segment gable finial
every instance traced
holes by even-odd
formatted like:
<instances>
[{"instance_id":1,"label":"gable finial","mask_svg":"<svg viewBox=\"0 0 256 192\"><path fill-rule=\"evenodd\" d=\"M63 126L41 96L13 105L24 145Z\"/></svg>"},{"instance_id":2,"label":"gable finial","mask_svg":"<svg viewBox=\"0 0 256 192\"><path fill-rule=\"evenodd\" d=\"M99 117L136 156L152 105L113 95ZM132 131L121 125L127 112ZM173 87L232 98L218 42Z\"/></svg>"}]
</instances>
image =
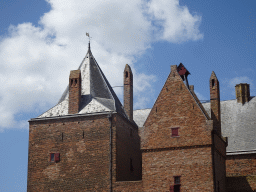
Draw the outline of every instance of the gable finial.
<instances>
[{"instance_id":1,"label":"gable finial","mask_svg":"<svg viewBox=\"0 0 256 192\"><path fill-rule=\"evenodd\" d=\"M89 39L88 48L89 50L90 48L90 39L93 37L90 37L89 33L86 32L86 37L87 35Z\"/></svg>"}]
</instances>

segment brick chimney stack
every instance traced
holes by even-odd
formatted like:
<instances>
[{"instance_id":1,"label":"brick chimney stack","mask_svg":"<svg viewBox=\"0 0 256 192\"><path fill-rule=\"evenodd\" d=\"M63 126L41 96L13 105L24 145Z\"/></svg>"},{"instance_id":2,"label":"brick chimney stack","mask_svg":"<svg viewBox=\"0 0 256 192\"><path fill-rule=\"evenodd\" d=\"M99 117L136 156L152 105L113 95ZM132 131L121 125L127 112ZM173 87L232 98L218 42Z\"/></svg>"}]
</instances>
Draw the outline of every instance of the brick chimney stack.
<instances>
[{"instance_id":1,"label":"brick chimney stack","mask_svg":"<svg viewBox=\"0 0 256 192\"><path fill-rule=\"evenodd\" d=\"M127 114L130 121L133 121L133 75L130 67L127 63L124 70L124 107L126 114Z\"/></svg>"},{"instance_id":2,"label":"brick chimney stack","mask_svg":"<svg viewBox=\"0 0 256 192\"><path fill-rule=\"evenodd\" d=\"M219 82L214 71L213 71L210 78L210 93L211 111L211 118L213 121L213 129L216 130L219 135L221 135L221 121L220 104L220 95L219 86Z\"/></svg>"},{"instance_id":3,"label":"brick chimney stack","mask_svg":"<svg viewBox=\"0 0 256 192\"><path fill-rule=\"evenodd\" d=\"M237 84L235 87L236 95L237 102L240 103L244 104L245 102L249 102L250 94L250 88L249 84L245 83L239 83L241 84Z\"/></svg>"},{"instance_id":4,"label":"brick chimney stack","mask_svg":"<svg viewBox=\"0 0 256 192\"><path fill-rule=\"evenodd\" d=\"M72 70L74 71L70 71L69 84L69 109L68 113L71 114L75 114L79 112L79 109L81 97L81 74L80 70Z\"/></svg>"}]
</instances>

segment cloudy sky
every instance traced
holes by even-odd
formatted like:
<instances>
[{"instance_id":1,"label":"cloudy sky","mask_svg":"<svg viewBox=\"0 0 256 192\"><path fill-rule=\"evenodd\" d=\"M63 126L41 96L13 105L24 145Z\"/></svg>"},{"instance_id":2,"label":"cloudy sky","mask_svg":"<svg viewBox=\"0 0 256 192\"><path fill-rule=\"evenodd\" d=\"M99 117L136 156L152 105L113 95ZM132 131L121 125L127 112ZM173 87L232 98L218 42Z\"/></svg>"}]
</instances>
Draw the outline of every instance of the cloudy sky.
<instances>
[{"instance_id":1,"label":"cloudy sky","mask_svg":"<svg viewBox=\"0 0 256 192\"><path fill-rule=\"evenodd\" d=\"M209 77L214 70L220 82L221 100L235 99L234 86L239 83L249 83L252 97L256 95L256 66L256 31L256 2L252 0L244 2L237 0L229 0L225 1L217 0L211 2L202 0L193 1L183 0L132 0L128 1L114 0L72 0L32 0L10 0L6 1L2 0L0 4L1 27L0 34L0 153L5 155L0 157L0 191L26 191L28 140L28 120L41 114L56 104L68 84L69 71L77 69L86 53L88 48L88 39L85 32L90 32L91 40L91 49L93 54L112 86L122 86L123 69L126 63L131 66L134 74L134 109L148 108L152 107L170 71L170 65L178 65L181 61L190 72L189 83L195 85L195 90L201 100L209 100ZM114 88L122 102L122 88Z\"/></svg>"}]
</instances>

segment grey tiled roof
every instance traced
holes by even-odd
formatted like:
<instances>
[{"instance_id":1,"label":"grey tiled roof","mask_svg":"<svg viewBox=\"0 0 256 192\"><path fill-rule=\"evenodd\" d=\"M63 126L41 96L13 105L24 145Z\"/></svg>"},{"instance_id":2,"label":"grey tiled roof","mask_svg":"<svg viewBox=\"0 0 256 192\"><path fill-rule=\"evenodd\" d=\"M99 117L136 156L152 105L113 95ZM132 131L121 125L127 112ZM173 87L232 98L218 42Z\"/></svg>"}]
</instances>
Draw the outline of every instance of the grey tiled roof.
<instances>
[{"instance_id":1,"label":"grey tiled roof","mask_svg":"<svg viewBox=\"0 0 256 192\"><path fill-rule=\"evenodd\" d=\"M249 102L242 105L241 103L237 103L237 100L229 100L220 102L221 106L221 122L222 134L224 137L228 137L228 141L227 154L237 154L256 153L256 97L251 97ZM139 110L134 110L134 120L140 128L142 127L147 118L149 114L151 109L143 109ZM210 109L210 103L204 103L202 104L209 116L211 116Z\"/></svg>"},{"instance_id":2,"label":"grey tiled roof","mask_svg":"<svg viewBox=\"0 0 256 192\"><path fill-rule=\"evenodd\" d=\"M80 109L78 114L88 114L104 112L104 113L109 112L117 112L126 117L127 117L125 113L122 105L109 83L96 61L91 52L90 47L85 57L80 65L78 69L80 69L81 73L81 78L82 82L81 87L81 100ZM60 99L57 105L52 108L38 117L39 118L51 117L68 115L69 95L69 87L68 85Z\"/></svg>"}]
</instances>

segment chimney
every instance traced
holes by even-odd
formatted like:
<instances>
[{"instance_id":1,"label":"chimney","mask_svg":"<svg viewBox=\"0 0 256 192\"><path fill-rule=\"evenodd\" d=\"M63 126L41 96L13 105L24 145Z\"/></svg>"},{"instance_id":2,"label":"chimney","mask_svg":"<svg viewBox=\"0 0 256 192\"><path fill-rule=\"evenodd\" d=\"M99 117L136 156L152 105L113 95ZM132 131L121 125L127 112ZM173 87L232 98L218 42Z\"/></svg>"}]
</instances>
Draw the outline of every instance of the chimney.
<instances>
[{"instance_id":1,"label":"chimney","mask_svg":"<svg viewBox=\"0 0 256 192\"><path fill-rule=\"evenodd\" d=\"M70 71L69 82L69 109L68 113L71 114L75 114L79 112L80 101L81 97L81 74L80 70L72 70L74 71Z\"/></svg>"},{"instance_id":2,"label":"chimney","mask_svg":"<svg viewBox=\"0 0 256 192\"><path fill-rule=\"evenodd\" d=\"M127 114L130 121L133 121L133 75L130 67L127 63L124 70L124 107L126 114Z\"/></svg>"},{"instance_id":3,"label":"chimney","mask_svg":"<svg viewBox=\"0 0 256 192\"><path fill-rule=\"evenodd\" d=\"M214 71L213 71L210 78L210 93L211 111L211 118L213 121L213 129L216 130L219 135L221 135L221 122L220 105L220 97L219 86L219 82Z\"/></svg>"},{"instance_id":4,"label":"chimney","mask_svg":"<svg viewBox=\"0 0 256 192\"><path fill-rule=\"evenodd\" d=\"M244 104L245 102L249 102L250 94L250 88L249 84L245 83L239 83L241 84L237 84L235 87L236 95L237 102L240 103Z\"/></svg>"}]
</instances>

